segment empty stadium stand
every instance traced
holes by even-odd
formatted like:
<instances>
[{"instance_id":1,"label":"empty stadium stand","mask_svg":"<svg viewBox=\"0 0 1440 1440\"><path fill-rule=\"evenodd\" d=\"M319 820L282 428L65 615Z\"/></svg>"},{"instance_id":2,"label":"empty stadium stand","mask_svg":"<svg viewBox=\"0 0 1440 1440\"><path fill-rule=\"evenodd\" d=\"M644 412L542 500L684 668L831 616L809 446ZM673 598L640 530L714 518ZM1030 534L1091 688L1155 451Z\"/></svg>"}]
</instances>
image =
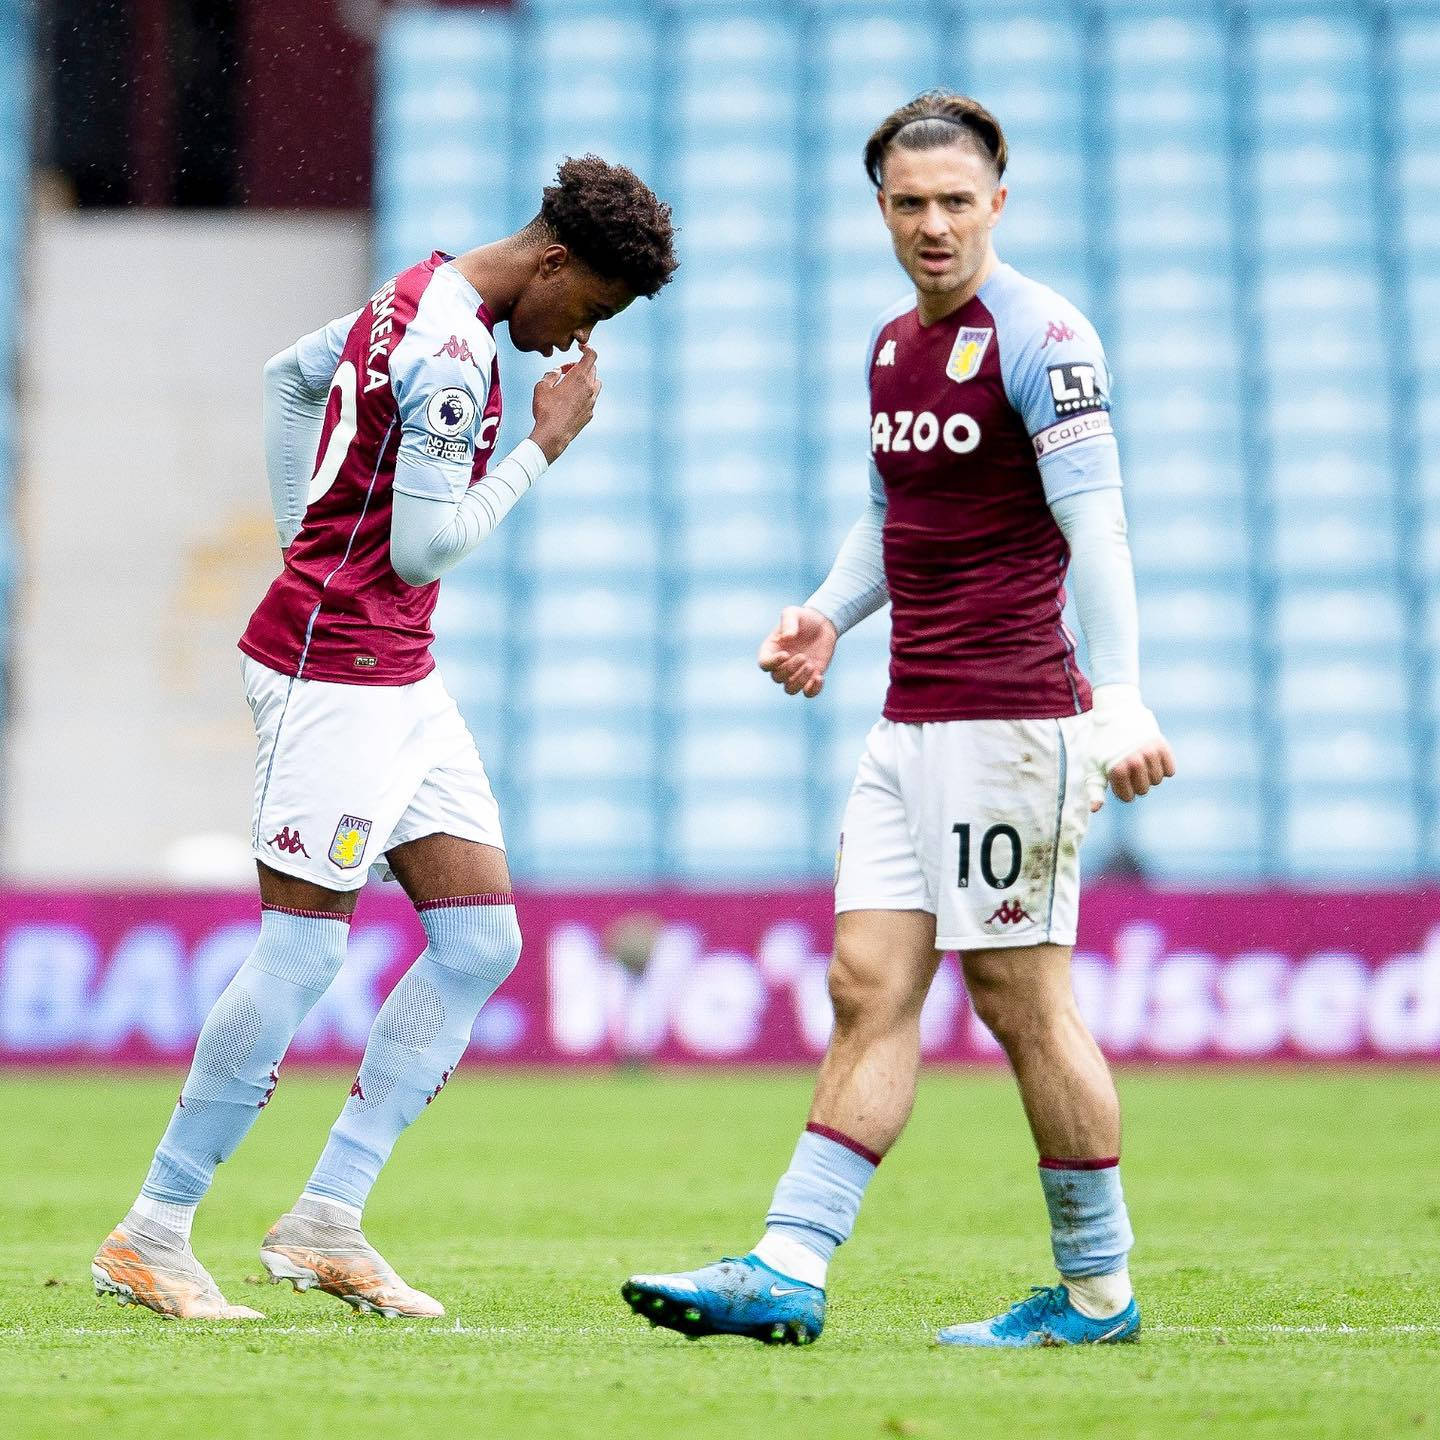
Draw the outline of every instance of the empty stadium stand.
<instances>
[{"instance_id":1,"label":"empty stadium stand","mask_svg":"<svg viewBox=\"0 0 1440 1440\"><path fill-rule=\"evenodd\" d=\"M849 777L885 688L886 621L878 616L844 639L824 698L810 705L788 699L753 668L754 649L782 606L809 593L863 499L865 466L864 341L875 312L904 291L858 157L875 120L928 84L977 95L1006 125L1013 157L1001 255L1086 308L1110 349L1141 603L1146 691L1176 743L1182 775L1141 806L1107 805L1088 850L1090 867L1132 862L1159 879L1382 878L1433 870L1440 789L1432 759L1440 713L1440 391L1420 380L1440 355L1440 16L1433 5L1386 3L827 3L796 5L533 0L510 11L395 11L380 50L376 270L387 275L435 247L458 250L525 221L560 156L592 149L632 165L675 205L684 259L675 285L602 329L605 393L597 420L482 554L446 581L439 657L495 776L519 875L549 879L777 880L828 869ZM506 351L507 444L525 433L536 360Z\"/></svg>"}]
</instances>

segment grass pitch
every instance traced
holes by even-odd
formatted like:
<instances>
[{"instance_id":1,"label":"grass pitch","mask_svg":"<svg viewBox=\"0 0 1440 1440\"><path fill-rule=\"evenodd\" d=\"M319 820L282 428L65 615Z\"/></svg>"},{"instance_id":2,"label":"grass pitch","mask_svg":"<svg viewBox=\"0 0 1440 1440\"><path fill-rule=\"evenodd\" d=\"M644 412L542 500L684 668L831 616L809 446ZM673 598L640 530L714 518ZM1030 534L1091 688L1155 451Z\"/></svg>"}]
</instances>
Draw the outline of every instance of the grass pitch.
<instances>
[{"instance_id":1,"label":"grass pitch","mask_svg":"<svg viewBox=\"0 0 1440 1440\"><path fill-rule=\"evenodd\" d=\"M1123 1073L1127 1126L1126 1186L1140 1243L1133 1262L1147 1329L1140 1344L1089 1351L959 1352L930 1344L938 1325L990 1313L1050 1277L1043 1206L1018 1103L1006 1075L930 1074L910 1129L873 1184L856 1237L834 1265L827 1332L814 1348L775 1350L732 1338L694 1343L644 1325L617 1298L627 1272L694 1265L749 1246L804 1115L810 1077L798 1074L503 1076L463 1072L401 1144L367 1211L367 1233L406 1276L448 1305L443 1322L387 1322L357 1316L327 1297L258 1285L257 1242L305 1178L351 1077L292 1073L200 1213L195 1245L230 1298L264 1310L263 1323L181 1326L92 1297L89 1255L130 1201L172 1104L179 1076L0 1077L5 1139L0 1197L0 1433L7 1437L330 1437L360 1434L499 1437L998 1436L1440 1436L1440 1075L1421 1073Z\"/></svg>"}]
</instances>

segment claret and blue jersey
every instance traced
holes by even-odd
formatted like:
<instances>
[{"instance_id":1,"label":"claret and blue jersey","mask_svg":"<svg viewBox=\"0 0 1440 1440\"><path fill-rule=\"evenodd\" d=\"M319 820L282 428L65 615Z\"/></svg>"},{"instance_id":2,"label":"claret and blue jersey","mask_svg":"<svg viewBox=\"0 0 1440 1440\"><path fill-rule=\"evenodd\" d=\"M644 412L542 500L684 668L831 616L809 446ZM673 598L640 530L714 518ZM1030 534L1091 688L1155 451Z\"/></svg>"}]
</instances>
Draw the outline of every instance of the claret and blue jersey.
<instances>
[{"instance_id":1,"label":"claret and blue jersey","mask_svg":"<svg viewBox=\"0 0 1440 1440\"><path fill-rule=\"evenodd\" d=\"M351 684L403 685L421 679L434 667L430 622L438 596L438 581L413 587L401 579L391 563L390 541L393 491L452 501L484 476L499 430L502 402L492 318L481 297L441 252L384 283L364 308L300 340L295 353L311 391L329 398L303 525L286 552L284 568L254 614L240 644L242 651L275 671L304 678Z\"/></svg>"},{"instance_id":2,"label":"claret and blue jersey","mask_svg":"<svg viewBox=\"0 0 1440 1440\"><path fill-rule=\"evenodd\" d=\"M1068 546L1048 506L1076 493L1120 485L1119 463L1110 421L1110 377L1100 341L1084 315L1057 293L1000 263L970 301L934 324L922 325L913 297L882 314L871 335L870 354L872 497L885 506L883 563L892 606L891 682L884 714L900 722L1060 717L1089 709L1090 691L1062 617Z\"/></svg>"}]
</instances>

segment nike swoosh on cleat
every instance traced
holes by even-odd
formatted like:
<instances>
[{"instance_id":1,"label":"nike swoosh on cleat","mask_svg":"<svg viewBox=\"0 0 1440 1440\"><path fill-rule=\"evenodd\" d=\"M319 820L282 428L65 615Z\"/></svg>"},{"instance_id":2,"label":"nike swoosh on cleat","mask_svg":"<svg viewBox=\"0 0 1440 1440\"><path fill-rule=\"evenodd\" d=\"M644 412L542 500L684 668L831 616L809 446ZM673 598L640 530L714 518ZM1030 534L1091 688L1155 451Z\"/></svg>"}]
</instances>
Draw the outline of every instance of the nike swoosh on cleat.
<instances>
[{"instance_id":1,"label":"nike swoosh on cleat","mask_svg":"<svg viewBox=\"0 0 1440 1440\"><path fill-rule=\"evenodd\" d=\"M1129 1322L1123 1321L1098 1337L1097 1338L1097 1343L1101 1343L1118 1334L1126 1328Z\"/></svg>"},{"instance_id":2,"label":"nike swoosh on cleat","mask_svg":"<svg viewBox=\"0 0 1440 1440\"><path fill-rule=\"evenodd\" d=\"M801 1293L808 1287L802 1286L788 1287L788 1288L775 1284L770 1289L769 1296L777 1298L788 1295L797 1293Z\"/></svg>"}]
</instances>

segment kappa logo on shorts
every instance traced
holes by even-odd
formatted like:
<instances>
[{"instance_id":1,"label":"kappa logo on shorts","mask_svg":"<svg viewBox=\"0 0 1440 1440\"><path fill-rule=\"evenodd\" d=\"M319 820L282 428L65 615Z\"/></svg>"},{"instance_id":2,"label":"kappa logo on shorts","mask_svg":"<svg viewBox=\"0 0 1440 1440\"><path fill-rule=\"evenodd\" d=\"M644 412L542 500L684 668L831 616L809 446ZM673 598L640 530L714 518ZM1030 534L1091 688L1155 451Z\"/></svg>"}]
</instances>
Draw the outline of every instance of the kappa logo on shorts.
<instances>
[{"instance_id":1,"label":"kappa logo on shorts","mask_svg":"<svg viewBox=\"0 0 1440 1440\"><path fill-rule=\"evenodd\" d=\"M1008 925L1018 924L1023 921L1033 923L1033 919L1018 901L1011 902L1007 898L999 907L984 923L989 924L997 923Z\"/></svg>"},{"instance_id":2,"label":"kappa logo on shorts","mask_svg":"<svg viewBox=\"0 0 1440 1440\"><path fill-rule=\"evenodd\" d=\"M360 866L372 826L371 820L344 814L338 824L329 851L328 859L339 868L349 870Z\"/></svg>"},{"instance_id":3,"label":"kappa logo on shorts","mask_svg":"<svg viewBox=\"0 0 1440 1440\"><path fill-rule=\"evenodd\" d=\"M298 853L310 858L309 853L302 842L298 829L292 832L288 826L282 826L280 831L266 843L284 853L293 855Z\"/></svg>"}]
</instances>

